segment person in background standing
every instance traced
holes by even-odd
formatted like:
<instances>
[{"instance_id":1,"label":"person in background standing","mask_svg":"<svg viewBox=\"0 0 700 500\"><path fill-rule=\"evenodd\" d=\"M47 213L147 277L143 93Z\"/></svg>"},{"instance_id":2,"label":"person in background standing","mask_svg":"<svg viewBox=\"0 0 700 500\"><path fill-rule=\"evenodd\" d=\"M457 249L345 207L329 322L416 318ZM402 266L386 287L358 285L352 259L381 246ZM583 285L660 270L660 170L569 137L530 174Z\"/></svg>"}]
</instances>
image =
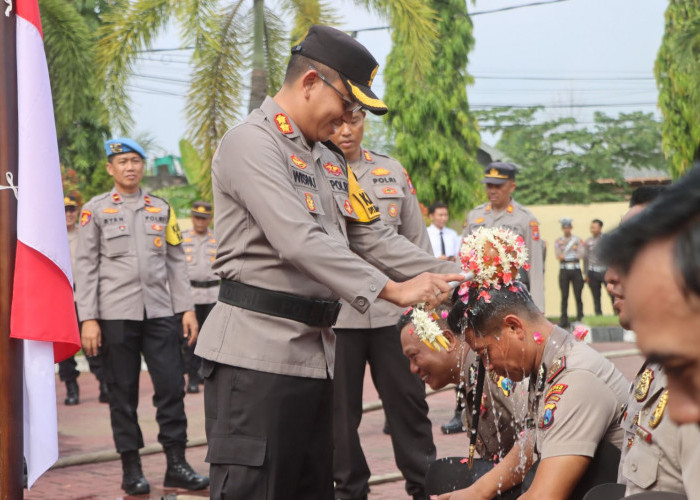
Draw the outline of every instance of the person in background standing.
<instances>
[{"instance_id":1,"label":"person in background standing","mask_svg":"<svg viewBox=\"0 0 700 500\"><path fill-rule=\"evenodd\" d=\"M555 245L555 256L560 262L559 284L561 293L561 313L559 326L565 328L570 325L568 315L568 301L570 284L573 284L574 295L576 301L577 313L576 320L581 321L583 317L582 290L584 283L583 277L581 271L580 260L584 257L585 247L583 241L578 237L572 234L572 219L563 217L560 221L564 235L556 240Z\"/></svg>"},{"instance_id":2,"label":"person in background standing","mask_svg":"<svg viewBox=\"0 0 700 500\"><path fill-rule=\"evenodd\" d=\"M601 286L605 288L605 277L606 266L603 265L595 249L602 236L602 232L603 222L599 219L595 219L591 222L590 231L592 236L587 239L584 244L584 267L585 281L588 285L591 291L593 298L595 314L602 315L601 298Z\"/></svg>"},{"instance_id":3,"label":"person in background standing","mask_svg":"<svg viewBox=\"0 0 700 500\"><path fill-rule=\"evenodd\" d=\"M449 209L447 204L437 201L430 205L428 209L428 213L431 223L427 229L434 256L442 260L458 261L461 239L457 232L446 226L449 219Z\"/></svg>"}]
</instances>

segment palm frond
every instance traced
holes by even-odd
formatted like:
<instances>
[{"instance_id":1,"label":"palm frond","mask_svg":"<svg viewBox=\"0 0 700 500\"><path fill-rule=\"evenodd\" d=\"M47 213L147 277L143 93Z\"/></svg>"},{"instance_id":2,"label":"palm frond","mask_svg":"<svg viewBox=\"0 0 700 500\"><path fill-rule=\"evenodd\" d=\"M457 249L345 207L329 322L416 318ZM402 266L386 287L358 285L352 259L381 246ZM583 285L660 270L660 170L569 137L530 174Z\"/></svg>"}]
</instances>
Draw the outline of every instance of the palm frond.
<instances>
[{"instance_id":1,"label":"palm frond","mask_svg":"<svg viewBox=\"0 0 700 500\"><path fill-rule=\"evenodd\" d=\"M274 95L281 86L290 52L291 46L287 34L284 21L279 17L270 9L265 9L264 29L265 49L265 56L267 72L267 86L269 95Z\"/></svg>"},{"instance_id":2,"label":"palm frond","mask_svg":"<svg viewBox=\"0 0 700 500\"><path fill-rule=\"evenodd\" d=\"M62 130L69 126L94 105L97 94L97 82L94 70L94 61L95 55L93 38L84 19L77 11L73 5L62 0L40 0L40 5L46 52L52 86L57 130Z\"/></svg>"},{"instance_id":3,"label":"palm frond","mask_svg":"<svg viewBox=\"0 0 700 500\"><path fill-rule=\"evenodd\" d=\"M98 71L104 82L104 101L110 113L112 123L125 132L130 128L132 121L129 111L129 99L125 88L133 66L134 60L140 49L148 47L159 31L167 22L176 3L168 0L138 0L134 3L122 2L119 8L114 8L104 16L104 22L98 33L97 57Z\"/></svg>"},{"instance_id":4,"label":"palm frond","mask_svg":"<svg viewBox=\"0 0 700 500\"><path fill-rule=\"evenodd\" d=\"M340 17L337 11L333 6L332 2L317 0L284 0L281 4L283 12L294 17L294 25L290 33L291 41L290 46L296 45L302 40L312 25L317 24L322 24L332 26L339 25Z\"/></svg>"},{"instance_id":5,"label":"palm frond","mask_svg":"<svg viewBox=\"0 0 700 500\"><path fill-rule=\"evenodd\" d=\"M175 14L178 19L181 30L181 36L186 45L195 45L195 51L199 49L208 30L211 19L215 16L218 0L180 0L175 10Z\"/></svg>"},{"instance_id":6,"label":"palm frond","mask_svg":"<svg viewBox=\"0 0 700 500\"><path fill-rule=\"evenodd\" d=\"M244 31L240 17L240 10L243 0L238 0L228 12L214 17L215 21L204 35L202 45L194 61L194 69L191 86L188 93L186 109L192 142L201 154L203 168L208 170L217 144L223 134L235 121L242 103L242 82L240 74L244 57L241 51L242 45L239 37ZM201 174L202 184L199 189L205 197L211 197L211 188L208 171Z\"/></svg>"}]
</instances>

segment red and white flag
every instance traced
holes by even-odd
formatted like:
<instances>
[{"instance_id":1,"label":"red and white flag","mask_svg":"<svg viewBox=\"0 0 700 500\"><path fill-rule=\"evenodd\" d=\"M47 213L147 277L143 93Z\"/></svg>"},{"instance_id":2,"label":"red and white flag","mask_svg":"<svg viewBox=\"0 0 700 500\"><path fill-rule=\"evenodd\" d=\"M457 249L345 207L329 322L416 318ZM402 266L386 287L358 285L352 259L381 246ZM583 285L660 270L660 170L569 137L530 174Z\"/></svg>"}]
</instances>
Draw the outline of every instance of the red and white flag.
<instances>
[{"instance_id":1,"label":"red and white flag","mask_svg":"<svg viewBox=\"0 0 700 500\"><path fill-rule=\"evenodd\" d=\"M63 195L51 91L37 0L16 0L17 23L16 30L18 112L18 177L17 246L11 316L11 337L24 339L24 454L27 462L29 486L58 459L57 418L54 363L69 357L81 348L74 305L71 268L63 203Z\"/></svg>"}]
</instances>

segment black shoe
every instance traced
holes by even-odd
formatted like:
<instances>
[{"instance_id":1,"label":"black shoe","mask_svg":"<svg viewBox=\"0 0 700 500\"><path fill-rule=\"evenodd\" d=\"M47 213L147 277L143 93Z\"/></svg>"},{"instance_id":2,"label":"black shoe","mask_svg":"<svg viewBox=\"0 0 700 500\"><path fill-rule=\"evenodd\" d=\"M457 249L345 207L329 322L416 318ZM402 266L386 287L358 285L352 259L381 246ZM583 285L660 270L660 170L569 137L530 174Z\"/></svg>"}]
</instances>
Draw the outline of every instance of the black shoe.
<instances>
[{"instance_id":1,"label":"black shoe","mask_svg":"<svg viewBox=\"0 0 700 500\"><path fill-rule=\"evenodd\" d=\"M164 482L164 487L170 487L183 488L189 490L200 490L209 486L209 478L205 476L200 475L194 471L185 459L184 445L165 447L167 466Z\"/></svg>"},{"instance_id":2,"label":"black shoe","mask_svg":"<svg viewBox=\"0 0 700 500\"><path fill-rule=\"evenodd\" d=\"M76 380L65 381L67 391L66 396L64 403L67 405L75 405L79 404L79 387Z\"/></svg>"},{"instance_id":3,"label":"black shoe","mask_svg":"<svg viewBox=\"0 0 700 500\"><path fill-rule=\"evenodd\" d=\"M133 495L146 494L150 492L150 486L143 474L142 470L140 457L137 450L121 453L121 457L123 473L121 488L129 495Z\"/></svg>"},{"instance_id":4,"label":"black shoe","mask_svg":"<svg viewBox=\"0 0 700 500\"><path fill-rule=\"evenodd\" d=\"M190 394L199 393L199 388L198 384L196 380L190 378L187 385L186 390L186 392Z\"/></svg>"},{"instance_id":5,"label":"black shoe","mask_svg":"<svg viewBox=\"0 0 700 500\"><path fill-rule=\"evenodd\" d=\"M461 417L461 411L456 410L454 415L452 419L447 423L441 426L442 434L452 434L466 432L466 428L463 424Z\"/></svg>"},{"instance_id":6,"label":"black shoe","mask_svg":"<svg viewBox=\"0 0 700 500\"><path fill-rule=\"evenodd\" d=\"M100 403L109 403L109 390L107 384L104 382L100 382L99 389L99 397L98 399Z\"/></svg>"},{"instance_id":7,"label":"black shoe","mask_svg":"<svg viewBox=\"0 0 700 500\"><path fill-rule=\"evenodd\" d=\"M568 328L570 327L570 323L568 319L569 318L561 318L559 322L558 321L558 326L562 328Z\"/></svg>"},{"instance_id":8,"label":"black shoe","mask_svg":"<svg viewBox=\"0 0 700 500\"><path fill-rule=\"evenodd\" d=\"M382 432L387 435L389 435L391 434L388 420L385 419L385 420Z\"/></svg>"}]
</instances>

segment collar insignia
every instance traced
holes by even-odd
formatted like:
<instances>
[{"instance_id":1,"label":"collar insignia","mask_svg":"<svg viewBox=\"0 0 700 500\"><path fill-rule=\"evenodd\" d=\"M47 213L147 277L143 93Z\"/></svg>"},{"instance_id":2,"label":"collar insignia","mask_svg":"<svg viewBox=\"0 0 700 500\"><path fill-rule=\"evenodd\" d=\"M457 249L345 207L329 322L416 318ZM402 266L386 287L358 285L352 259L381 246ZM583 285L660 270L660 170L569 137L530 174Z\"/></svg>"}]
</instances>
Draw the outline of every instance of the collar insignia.
<instances>
[{"instance_id":1,"label":"collar insignia","mask_svg":"<svg viewBox=\"0 0 700 500\"><path fill-rule=\"evenodd\" d=\"M656 428L659 424L662 418L667 404L668 398L668 390L666 389L661 395L658 402L656 407L653 412L649 420L649 424L652 428Z\"/></svg>"},{"instance_id":2,"label":"collar insignia","mask_svg":"<svg viewBox=\"0 0 700 500\"><path fill-rule=\"evenodd\" d=\"M290 134L294 132L292 127L287 116L283 113L279 113L274 116L274 121L279 131L284 134Z\"/></svg>"},{"instance_id":3,"label":"collar insignia","mask_svg":"<svg viewBox=\"0 0 700 500\"><path fill-rule=\"evenodd\" d=\"M634 395L635 399L639 402L644 401L648 395L651 384L654 378L654 371L647 367L640 377L636 387L635 386Z\"/></svg>"},{"instance_id":4,"label":"collar insignia","mask_svg":"<svg viewBox=\"0 0 700 500\"><path fill-rule=\"evenodd\" d=\"M363 154L365 161L369 162L373 162L373 158L368 150L363 150Z\"/></svg>"},{"instance_id":5,"label":"collar insignia","mask_svg":"<svg viewBox=\"0 0 700 500\"><path fill-rule=\"evenodd\" d=\"M115 203L121 203L121 197L118 192L114 192L113 194L112 192L112 198Z\"/></svg>"},{"instance_id":6,"label":"collar insignia","mask_svg":"<svg viewBox=\"0 0 700 500\"><path fill-rule=\"evenodd\" d=\"M558 375L565 369L566 363L565 356L562 357L554 361L549 369L548 374L546 381L548 383L552 382L556 377Z\"/></svg>"}]
</instances>

